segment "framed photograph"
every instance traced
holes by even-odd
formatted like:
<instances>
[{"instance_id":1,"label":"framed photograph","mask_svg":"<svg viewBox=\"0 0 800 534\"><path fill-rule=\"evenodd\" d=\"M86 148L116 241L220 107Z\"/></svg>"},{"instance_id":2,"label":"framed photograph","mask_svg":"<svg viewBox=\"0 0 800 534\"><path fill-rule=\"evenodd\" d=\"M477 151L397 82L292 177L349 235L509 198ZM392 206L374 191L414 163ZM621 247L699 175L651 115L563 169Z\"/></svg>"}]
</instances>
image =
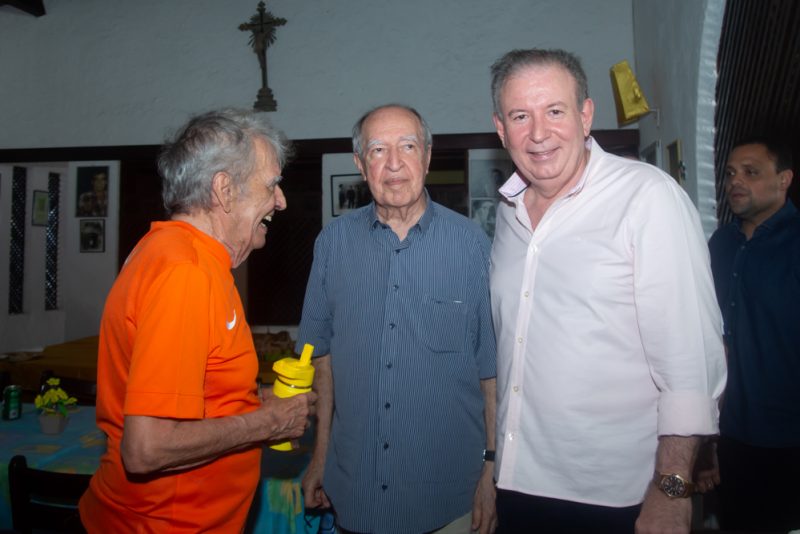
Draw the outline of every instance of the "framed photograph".
<instances>
[{"instance_id":1,"label":"framed photograph","mask_svg":"<svg viewBox=\"0 0 800 534\"><path fill-rule=\"evenodd\" d=\"M468 163L467 167L469 191L469 217L479 225L486 233L489 238L493 240L495 225L495 219L497 204L500 197L499 189L514 172L514 164L506 151L501 149L474 149L468 151Z\"/></svg>"},{"instance_id":2,"label":"framed photograph","mask_svg":"<svg viewBox=\"0 0 800 534\"><path fill-rule=\"evenodd\" d=\"M34 226L46 226L48 220L49 206L49 196L47 191L35 190L33 192L32 209L32 219L31 224Z\"/></svg>"},{"instance_id":3,"label":"framed photograph","mask_svg":"<svg viewBox=\"0 0 800 534\"><path fill-rule=\"evenodd\" d=\"M680 139L676 139L666 147L668 163L668 172L679 184L683 185L684 179L684 165L682 159L681 144Z\"/></svg>"},{"instance_id":4,"label":"framed photograph","mask_svg":"<svg viewBox=\"0 0 800 534\"><path fill-rule=\"evenodd\" d=\"M100 253L105 252L105 219L80 219L79 229L80 233L79 240L81 253Z\"/></svg>"},{"instance_id":5,"label":"framed photograph","mask_svg":"<svg viewBox=\"0 0 800 534\"><path fill-rule=\"evenodd\" d=\"M366 205L371 202L372 198L368 185L363 179L360 174L332 174L330 177L332 194L330 195L331 207L331 214L335 217L352 210Z\"/></svg>"},{"instance_id":6,"label":"framed photograph","mask_svg":"<svg viewBox=\"0 0 800 534\"><path fill-rule=\"evenodd\" d=\"M77 168L76 214L76 217L107 217L108 213L108 200L109 166L86 166Z\"/></svg>"},{"instance_id":7,"label":"framed photograph","mask_svg":"<svg viewBox=\"0 0 800 534\"><path fill-rule=\"evenodd\" d=\"M472 220L478 224L484 231L491 240L494 237L497 203L497 199L472 199L470 208Z\"/></svg>"},{"instance_id":8,"label":"framed photograph","mask_svg":"<svg viewBox=\"0 0 800 534\"><path fill-rule=\"evenodd\" d=\"M499 198L499 189L514 171L513 163L506 151L501 149L474 149L468 151L468 173L469 195L471 199L484 198Z\"/></svg>"},{"instance_id":9,"label":"framed photograph","mask_svg":"<svg viewBox=\"0 0 800 534\"><path fill-rule=\"evenodd\" d=\"M662 168L661 148L661 144L660 140L656 140L643 149L640 153L641 160L658 168Z\"/></svg>"}]
</instances>

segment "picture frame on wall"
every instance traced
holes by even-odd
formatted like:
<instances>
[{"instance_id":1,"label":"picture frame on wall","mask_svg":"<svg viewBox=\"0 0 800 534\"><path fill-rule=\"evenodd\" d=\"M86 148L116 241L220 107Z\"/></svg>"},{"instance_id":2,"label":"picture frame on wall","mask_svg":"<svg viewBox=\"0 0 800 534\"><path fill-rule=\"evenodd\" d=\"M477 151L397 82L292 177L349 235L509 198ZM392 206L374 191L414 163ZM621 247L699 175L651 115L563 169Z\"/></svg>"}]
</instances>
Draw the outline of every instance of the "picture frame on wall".
<instances>
[{"instance_id":1,"label":"picture frame on wall","mask_svg":"<svg viewBox=\"0 0 800 534\"><path fill-rule=\"evenodd\" d=\"M76 217L108 217L108 204L109 166L85 166L77 168L76 213Z\"/></svg>"},{"instance_id":2,"label":"picture frame on wall","mask_svg":"<svg viewBox=\"0 0 800 534\"><path fill-rule=\"evenodd\" d=\"M79 240L81 253L100 253L105 252L105 219L81 219L79 223Z\"/></svg>"},{"instance_id":3,"label":"picture frame on wall","mask_svg":"<svg viewBox=\"0 0 800 534\"><path fill-rule=\"evenodd\" d=\"M662 168L661 148L661 144L660 140L656 140L643 149L640 153L640 159L645 162L658 168Z\"/></svg>"},{"instance_id":4,"label":"picture frame on wall","mask_svg":"<svg viewBox=\"0 0 800 534\"><path fill-rule=\"evenodd\" d=\"M683 185L684 179L684 164L682 160L682 151L680 139L676 139L666 147L669 174L676 180L678 184Z\"/></svg>"},{"instance_id":5,"label":"picture frame on wall","mask_svg":"<svg viewBox=\"0 0 800 534\"><path fill-rule=\"evenodd\" d=\"M331 183L330 207L333 218L348 212L368 204L372 201L372 196L367 183L363 179L360 174L332 174L330 177Z\"/></svg>"},{"instance_id":6,"label":"picture frame on wall","mask_svg":"<svg viewBox=\"0 0 800 534\"><path fill-rule=\"evenodd\" d=\"M473 149L468 151L468 160L467 171L468 175L470 218L482 228L491 240L494 236L496 208L500 196L499 189L514 172L514 165L508 153L502 149Z\"/></svg>"},{"instance_id":7,"label":"picture frame on wall","mask_svg":"<svg viewBox=\"0 0 800 534\"><path fill-rule=\"evenodd\" d=\"M322 159L321 189L322 193L321 211L323 227L335 218L354 208L348 208L347 194L347 188L362 182L363 178L355 165L352 153L324 153ZM340 208L339 189L340 184L345 195Z\"/></svg>"},{"instance_id":8,"label":"picture frame on wall","mask_svg":"<svg viewBox=\"0 0 800 534\"><path fill-rule=\"evenodd\" d=\"M47 226L49 208L49 196L47 191L37 190L33 191L31 224L34 226Z\"/></svg>"}]
</instances>

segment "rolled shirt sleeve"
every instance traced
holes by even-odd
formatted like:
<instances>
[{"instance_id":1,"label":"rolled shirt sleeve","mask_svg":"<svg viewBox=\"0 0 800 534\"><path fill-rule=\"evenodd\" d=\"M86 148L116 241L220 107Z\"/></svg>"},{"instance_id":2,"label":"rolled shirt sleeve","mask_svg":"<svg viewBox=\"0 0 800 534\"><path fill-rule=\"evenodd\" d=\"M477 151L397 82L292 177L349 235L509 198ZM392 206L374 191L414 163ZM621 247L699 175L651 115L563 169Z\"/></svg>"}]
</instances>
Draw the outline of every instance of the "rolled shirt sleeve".
<instances>
[{"instance_id":1,"label":"rolled shirt sleeve","mask_svg":"<svg viewBox=\"0 0 800 534\"><path fill-rule=\"evenodd\" d=\"M718 400L724 388L726 373L722 335L722 321L715 295L707 248L696 211L684 193L668 182L661 181L653 184L642 193L629 219L634 270L634 292L637 319L644 351L654 381L660 392L658 404L658 435L705 435L718 433Z\"/></svg>"}]
</instances>

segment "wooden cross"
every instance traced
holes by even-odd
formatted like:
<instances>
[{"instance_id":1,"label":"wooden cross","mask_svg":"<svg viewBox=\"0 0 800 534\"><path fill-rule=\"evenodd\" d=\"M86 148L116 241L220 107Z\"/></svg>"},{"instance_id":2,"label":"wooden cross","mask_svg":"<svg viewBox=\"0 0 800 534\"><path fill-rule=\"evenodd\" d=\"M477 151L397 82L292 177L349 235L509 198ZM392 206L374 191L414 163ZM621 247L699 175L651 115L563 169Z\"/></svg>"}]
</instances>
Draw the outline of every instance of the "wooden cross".
<instances>
[{"instance_id":1,"label":"wooden cross","mask_svg":"<svg viewBox=\"0 0 800 534\"><path fill-rule=\"evenodd\" d=\"M283 18L277 17L266 11L264 1L260 1L255 15L251 16L250 21L239 25L240 31L248 31L252 32L249 43L258 57L262 79L262 86L258 93L258 97L253 108L265 111L273 111L277 110L277 104L268 85L266 52L268 47L276 41L276 28L286 24L287 20Z\"/></svg>"}]
</instances>

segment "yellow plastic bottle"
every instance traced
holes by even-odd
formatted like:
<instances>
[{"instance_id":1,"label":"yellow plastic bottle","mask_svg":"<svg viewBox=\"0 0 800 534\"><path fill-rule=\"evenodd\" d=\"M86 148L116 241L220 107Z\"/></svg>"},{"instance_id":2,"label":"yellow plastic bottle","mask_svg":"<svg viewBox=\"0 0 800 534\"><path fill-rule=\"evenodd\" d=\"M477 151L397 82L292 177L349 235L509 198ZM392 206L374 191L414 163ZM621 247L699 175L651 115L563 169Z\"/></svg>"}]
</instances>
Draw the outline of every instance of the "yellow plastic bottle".
<instances>
[{"instance_id":1,"label":"yellow plastic bottle","mask_svg":"<svg viewBox=\"0 0 800 534\"><path fill-rule=\"evenodd\" d=\"M275 395L281 398L286 398L311 391L314 374L314 368L311 364L311 358L314 347L310 344L305 344L300 358L287 357L277 361L273 365L273 369L277 375L273 388ZM281 442L270 447L280 451L290 451L294 449L292 441Z\"/></svg>"}]
</instances>

